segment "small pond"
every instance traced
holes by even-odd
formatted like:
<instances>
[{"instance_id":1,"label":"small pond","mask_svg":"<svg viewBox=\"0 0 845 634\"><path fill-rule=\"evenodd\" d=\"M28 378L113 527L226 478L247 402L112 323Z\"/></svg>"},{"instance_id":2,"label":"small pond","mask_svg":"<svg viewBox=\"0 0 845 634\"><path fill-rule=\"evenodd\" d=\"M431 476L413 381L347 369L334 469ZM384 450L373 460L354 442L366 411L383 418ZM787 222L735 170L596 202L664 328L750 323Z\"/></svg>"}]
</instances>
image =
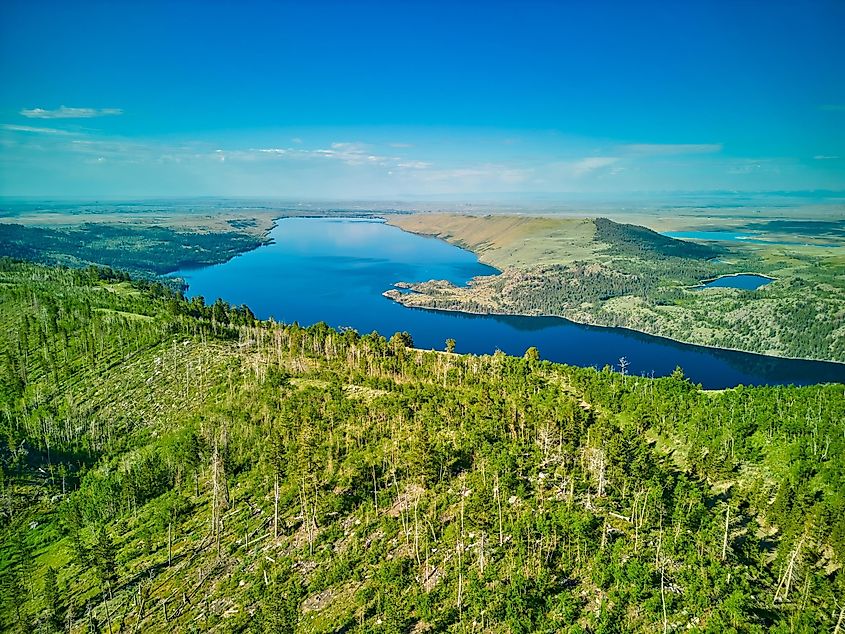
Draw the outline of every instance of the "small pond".
<instances>
[{"instance_id":1,"label":"small pond","mask_svg":"<svg viewBox=\"0 0 845 634\"><path fill-rule=\"evenodd\" d=\"M725 275L712 280L702 281L700 288L732 288L744 290L755 290L774 281L774 279L766 276L754 274L737 274L733 275Z\"/></svg>"}]
</instances>

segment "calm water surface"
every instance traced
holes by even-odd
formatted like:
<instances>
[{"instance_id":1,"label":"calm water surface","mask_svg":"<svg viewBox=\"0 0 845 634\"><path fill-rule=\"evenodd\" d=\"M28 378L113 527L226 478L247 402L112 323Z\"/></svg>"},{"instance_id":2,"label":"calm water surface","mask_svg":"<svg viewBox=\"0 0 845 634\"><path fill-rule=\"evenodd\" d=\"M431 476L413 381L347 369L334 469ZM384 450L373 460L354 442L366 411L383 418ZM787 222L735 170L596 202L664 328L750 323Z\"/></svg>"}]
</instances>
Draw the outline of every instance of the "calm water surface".
<instances>
[{"instance_id":1,"label":"calm water surface","mask_svg":"<svg viewBox=\"0 0 845 634\"><path fill-rule=\"evenodd\" d=\"M701 287L706 288L732 288L744 290L755 290L774 281L772 278L754 274L739 274L735 275L726 275L709 281L702 284Z\"/></svg>"},{"instance_id":2,"label":"calm water surface","mask_svg":"<svg viewBox=\"0 0 845 634\"><path fill-rule=\"evenodd\" d=\"M665 236L683 240L706 241L737 242L737 241L768 245L814 246L821 247L836 247L841 245L834 243L830 243L799 241L787 241L775 239L767 239L765 233L739 233L726 230L719 231L691 231L669 232L662 233Z\"/></svg>"},{"instance_id":3,"label":"calm water surface","mask_svg":"<svg viewBox=\"0 0 845 634\"><path fill-rule=\"evenodd\" d=\"M722 388L741 384L804 384L828 381L845 381L845 364L790 360L686 345L632 331L584 326L554 317L481 316L406 308L380 295L398 281L415 282L444 278L461 285L474 276L495 274L496 270L479 263L474 254L435 239L413 235L375 220L324 218L290 218L281 220L271 234L275 243L242 255L226 263L197 270L175 272L189 283L188 296L203 295L208 302L220 297L233 304L248 304L258 317L309 325L322 320L334 327L351 326L363 334L376 330L387 337L397 331L409 331L418 347L443 349L446 338L455 338L458 352L491 353L498 348L509 354L520 355L530 346L537 346L542 358L575 365L592 366L616 365L623 356L630 362L629 373L667 375L680 364L687 376L709 388Z\"/></svg>"}]
</instances>

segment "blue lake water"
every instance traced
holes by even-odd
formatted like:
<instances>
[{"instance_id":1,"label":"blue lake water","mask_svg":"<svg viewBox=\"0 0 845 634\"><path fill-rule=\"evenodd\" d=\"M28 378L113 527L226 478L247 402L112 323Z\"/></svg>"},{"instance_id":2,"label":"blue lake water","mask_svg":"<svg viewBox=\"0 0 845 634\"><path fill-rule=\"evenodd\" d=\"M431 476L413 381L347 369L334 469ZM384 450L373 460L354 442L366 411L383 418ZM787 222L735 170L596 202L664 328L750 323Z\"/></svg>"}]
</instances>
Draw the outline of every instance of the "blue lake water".
<instances>
[{"instance_id":1,"label":"blue lake water","mask_svg":"<svg viewBox=\"0 0 845 634\"><path fill-rule=\"evenodd\" d=\"M834 243L824 243L816 241L811 242L798 240L794 241L788 241L773 239L766 239L764 233L743 233L726 230L718 230L714 231L692 231L666 232L662 235L673 238L685 240L702 241L745 242L757 244L801 246L834 247L841 246Z\"/></svg>"},{"instance_id":2,"label":"blue lake water","mask_svg":"<svg viewBox=\"0 0 845 634\"><path fill-rule=\"evenodd\" d=\"M663 234L666 236L679 239L709 241L755 241L757 235L739 233L728 231L684 231L680 232L667 232Z\"/></svg>"},{"instance_id":3,"label":"blue lake water","mask_svg":"<svg viewBox=\"0 0 845 634\"><path fill-rule=\"evenodd\" d=\"M701 288L732 288L744 290L755 290L774 281L772 278L754 274L739 274L735 275L727 275L702 283Z\"/></svg>"},{"instance_id":4,"label":"blue lake water","mask_svg":"<svg viewBox=\"0 0 845 634\"><path fill-rule=\"evenodd\" d=\"M446 338L455 338L457 352L492 353L497 349L519 356L530 346L537 346L543 359L584 366L617 365L623 355L630 363L630 374L668 375L678 364L692 380L708 388L721 388L744 384L802 384L845 380L845 364L792 360L693 346L622 329L590 327L553 317L487 316L406 308L382 296L395 282L415 282L444 278L461 285L474 276L496 274L496 270L477 262L475 255L436 239L410 234L375 220L328 218L290 218L280 220L271 233L274 242L219 265L174 273L188 282L188 296L203 295L208 302L220 297L233 304L248 304L258 317L309 325L322 320L334 327L349 326L364 334L375 330L388 337L396 331L409 331L417 347L443 349Z\"/></svg>"}]
</instances>

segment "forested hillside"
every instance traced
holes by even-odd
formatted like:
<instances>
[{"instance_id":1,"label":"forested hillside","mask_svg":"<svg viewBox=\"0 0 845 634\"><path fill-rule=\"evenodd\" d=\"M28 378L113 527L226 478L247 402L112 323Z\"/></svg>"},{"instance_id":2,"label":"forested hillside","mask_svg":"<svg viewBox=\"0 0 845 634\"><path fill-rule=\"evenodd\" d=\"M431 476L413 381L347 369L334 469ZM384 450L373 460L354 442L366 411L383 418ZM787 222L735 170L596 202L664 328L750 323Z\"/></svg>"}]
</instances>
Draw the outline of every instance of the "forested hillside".
<instances>
[{"instance_id":1,"label":"forested hillside","mask_svg":"<svg viewBox=\"0 0 845 634\"><path fill-rule=\"evenodd\" d=\"M845 386L739 388L716 393L702 391L677 372L670 378L648 379L543 362L533 348L522 358L462 355L413 349L408 335L379 335L256 321L248 308L186 300L160 284L128 280L108 269L53 269L4 259L0 261L0 423L2 427L0 509L0 630L16 632L670 632L841 632L845 624Z\"/></svg>"}]
</instances>

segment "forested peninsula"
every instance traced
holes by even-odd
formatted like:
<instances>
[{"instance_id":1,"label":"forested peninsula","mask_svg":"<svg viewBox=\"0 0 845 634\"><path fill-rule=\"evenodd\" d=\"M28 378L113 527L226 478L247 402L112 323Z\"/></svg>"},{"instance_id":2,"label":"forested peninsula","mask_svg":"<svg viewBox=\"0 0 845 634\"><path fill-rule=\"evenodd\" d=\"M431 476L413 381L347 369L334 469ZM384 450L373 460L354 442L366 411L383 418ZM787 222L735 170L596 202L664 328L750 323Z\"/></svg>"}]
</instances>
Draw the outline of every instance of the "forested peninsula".
<instances>
[{"instance_id":1,"label":"forested peninsula","mask_svg":"<svg viewBox=\"0 0 845 634\"><path fill-rule=\"evenodd\" d=\"M670 238L645 227L598 218L545 217L422 213L390 216L388 222L406 231L436 237L476 252L482 262L498 268L501 274L474 278L467 287L440 280L408 285L413 292L386 291L386 296L406 306L477 313L560 316L579 323L627 328L688 343L778 356L845 362L845 262L841 257L842 244L743 243L702 243ZM749 271L774 278L773 282L753 291L729 288L700 288L700 281Z\"/></svg>"},{"instance_id":2,"label":"forested peninsula","mask_svg":"<svg viewBox=\"0 0 845 634\"><path fill-rule=\"evenodd\" d=\"M248 307L186 299L161 283L132 279L106 268L68 269L0 259L0 406L0 475L0 630L12 632L765 632L814 632L842 630L845 592L845 386L763 387L706 392L685 378L681 367L670 377L654 379L543 362L541 350L531 349L521 358L415 350L408 334L369 334L256 320Z\"/></svg>"}]
</instances>

